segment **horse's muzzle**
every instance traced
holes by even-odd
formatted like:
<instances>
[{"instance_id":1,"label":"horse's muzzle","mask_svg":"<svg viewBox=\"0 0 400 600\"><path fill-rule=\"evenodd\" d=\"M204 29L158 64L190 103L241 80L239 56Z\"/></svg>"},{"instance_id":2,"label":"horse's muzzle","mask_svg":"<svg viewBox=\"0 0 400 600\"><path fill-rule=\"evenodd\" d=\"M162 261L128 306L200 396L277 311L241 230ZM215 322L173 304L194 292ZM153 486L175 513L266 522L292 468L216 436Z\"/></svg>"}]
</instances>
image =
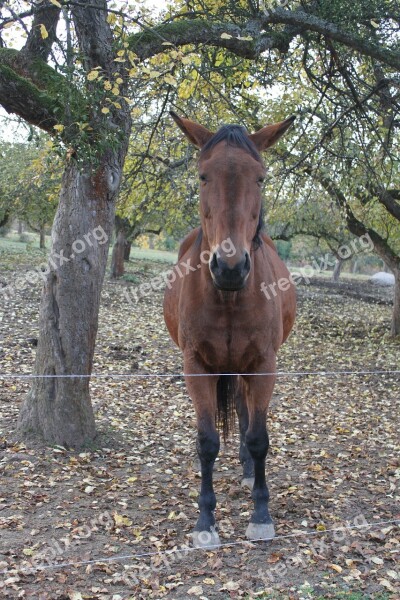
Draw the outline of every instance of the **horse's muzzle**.
<instances>
[{"instance_id":1,"label":"horse's muzzle","mask_svg":"<svg viewBox=\"0 0 400 600\"><path fill-rule=\"evenodd\" d=\"M244 287L250 271L251 265L250 257L248 252L244 251L243 255L241 260L231 267L220 257L215 252L213 255L209 265L212 278L215 285L218 289L226 291L238 291Z\"/></svg>"}]
</instances>

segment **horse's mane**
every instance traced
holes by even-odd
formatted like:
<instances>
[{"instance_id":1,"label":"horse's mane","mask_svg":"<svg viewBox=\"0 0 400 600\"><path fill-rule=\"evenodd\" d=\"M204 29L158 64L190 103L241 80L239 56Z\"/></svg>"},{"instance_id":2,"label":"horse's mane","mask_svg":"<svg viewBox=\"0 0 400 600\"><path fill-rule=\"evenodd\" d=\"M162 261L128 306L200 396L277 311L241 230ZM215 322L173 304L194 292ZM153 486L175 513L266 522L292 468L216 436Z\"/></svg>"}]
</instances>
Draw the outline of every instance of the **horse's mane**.
<instances>
[{"instance_id":1,"label":"horse's mane","mask_svg":"<svg viewBox=\"0 0 400 600\"><path fill-rule=\"evenodd\" d=\"M246 151L258 161L262 162L261 157L255 145L248 136L246 129L242 126L232 124L234 125L223 125L209 140L202 148L201 153L202 154L214 148L219 143L222 141L226 141L227 145L240 148Z\"/></svg>"}]
</instances>

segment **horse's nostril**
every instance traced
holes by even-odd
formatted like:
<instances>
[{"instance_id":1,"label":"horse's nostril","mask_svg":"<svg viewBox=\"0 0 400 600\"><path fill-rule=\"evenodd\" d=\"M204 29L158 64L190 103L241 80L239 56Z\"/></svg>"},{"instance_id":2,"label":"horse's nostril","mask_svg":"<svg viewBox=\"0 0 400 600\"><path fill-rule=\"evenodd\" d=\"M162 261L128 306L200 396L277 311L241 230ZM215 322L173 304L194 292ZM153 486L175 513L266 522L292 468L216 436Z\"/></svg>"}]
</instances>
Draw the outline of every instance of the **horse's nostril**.
<instances>
[{"instance_id":1,"label":"horse's nostril","mask_svg":"<svg viewBox=\"0 0 400 600\"><path fill-rule=\"evenodd\" d=\"M251 266L249 253L246 250L245 253L245 261L244 268L246 271L250 271L250 266Z\"/></svg>"},{"instance_id":2,"label":"horse's nostril","mask_svg":"<svg viewBox=\"0 0 400 600\"><path fill-rule=\"evenodd\" d=\"M216 270L218 267L218 261L216 252L214 252L210 263L210 267L212 271Z\"/></svg>"}]
</instances>

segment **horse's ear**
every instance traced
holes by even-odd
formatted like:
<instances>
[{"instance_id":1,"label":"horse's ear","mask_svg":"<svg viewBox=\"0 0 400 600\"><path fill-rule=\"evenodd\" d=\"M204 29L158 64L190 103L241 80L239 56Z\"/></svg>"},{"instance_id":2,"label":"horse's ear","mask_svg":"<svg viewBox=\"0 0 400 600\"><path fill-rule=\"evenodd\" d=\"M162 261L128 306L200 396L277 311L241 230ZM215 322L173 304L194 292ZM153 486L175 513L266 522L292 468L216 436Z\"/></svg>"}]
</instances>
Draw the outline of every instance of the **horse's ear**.
<instances>
[{"instance_id":1,"label":"horse's ear","mask_svg":"<svg viewBox=\"0 0 400 600\"><path fill-rule=\"evenodd\" d=\"M207 141L215 134L203 126L185 118L182 118L172 111L170 111L170 114L179 127L183 132L188 139L197 147L202 148L207 142Z\"/></svg>"},{"instance_id":2,"label":"horse's ear","mask_svg":"<svg viewBox=\"0 0 400 600\"><path fill-rule=\"evenodd\" d=\"M249 135L250 138L260 152L274 145L286 131L287 131L294 121L296 117L293 116L283 121L275 124L268 125L258 131L254 133Z\"/></svg>"}]
</instances>

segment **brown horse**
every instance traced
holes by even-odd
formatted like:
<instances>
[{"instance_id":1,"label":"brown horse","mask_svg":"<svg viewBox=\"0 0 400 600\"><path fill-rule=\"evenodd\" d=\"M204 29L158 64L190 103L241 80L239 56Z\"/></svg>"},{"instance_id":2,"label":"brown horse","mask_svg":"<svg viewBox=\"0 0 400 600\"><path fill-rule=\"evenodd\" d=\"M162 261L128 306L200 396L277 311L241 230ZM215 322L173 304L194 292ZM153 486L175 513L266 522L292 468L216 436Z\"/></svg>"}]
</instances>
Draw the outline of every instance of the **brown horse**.
<instances>
[{"instance_id":1,"label":"brown horse","mask_svg":"<svg viewBox=\"0 0 400 600\"><path fill-rule=\"evenodd\" d=\"M269 495L265 475L265 461L269 444L266 422L267 411L274 387L277 351L289 334L293 325L296 307L294 282L278 255L270 238L262 232L262 187L265 176L265 168L259 152L272 146L292 124L294 117L265 127L250 136L243 127L235 125L224 126L215 134L201 125L171 113L174 120L190 141L201 149L199 161L201 227L190 232L181 245L178 264L169 278L164 301L164 317L171 337L183 352L185 381L196 412L198 432L197 447L201 465L202 484L199 499L200 515L193 534L194 546L208 548L217 547L220 543L215 524L214 512L216 503L212 479L213 466L219 451L218 423L222 425L224 437L229 433L235 407L238 414L241 438L240 457L243 467L244 483L253 488L254 511L246 533L249 539L271 539L274 535L274 526L268 510Z\"/></svg>"}]
</instances>

